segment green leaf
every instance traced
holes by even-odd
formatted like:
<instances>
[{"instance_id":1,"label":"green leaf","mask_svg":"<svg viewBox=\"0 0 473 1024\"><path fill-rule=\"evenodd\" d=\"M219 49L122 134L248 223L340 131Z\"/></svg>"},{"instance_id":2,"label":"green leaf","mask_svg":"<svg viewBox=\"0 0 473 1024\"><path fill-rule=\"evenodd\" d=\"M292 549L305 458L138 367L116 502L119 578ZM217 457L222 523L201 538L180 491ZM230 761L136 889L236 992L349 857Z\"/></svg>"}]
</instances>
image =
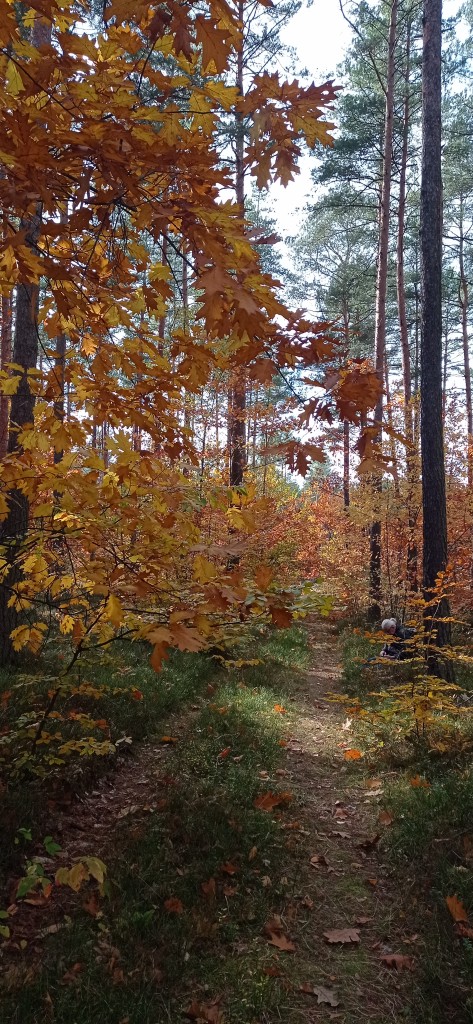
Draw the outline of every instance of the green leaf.
<instances>
[{"instance_id":1,"label":"green leaf","mask_svg":"<svg viewBox=\"0 0 473 1024\"><path fill-rule=\"evenodd\" d=\"M54 856L62 850L61 846L57 844L51 836L46 836L43 841L43 845L46 851L50 856Z\"/></svg>"}]
</instances>

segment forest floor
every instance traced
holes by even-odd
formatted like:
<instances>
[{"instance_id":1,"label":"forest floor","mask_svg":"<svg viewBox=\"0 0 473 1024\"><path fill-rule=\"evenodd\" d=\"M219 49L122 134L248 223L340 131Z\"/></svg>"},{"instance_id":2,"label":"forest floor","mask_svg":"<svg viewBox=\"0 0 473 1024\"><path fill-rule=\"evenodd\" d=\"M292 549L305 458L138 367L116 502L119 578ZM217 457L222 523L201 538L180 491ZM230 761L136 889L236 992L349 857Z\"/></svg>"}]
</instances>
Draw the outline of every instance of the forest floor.
<instances>
[{"instance_id":1,"label":"forest floor","mask_svg":"<svg viewBox=\"0 0 473 1024\"><path fill-rule=\"evenodd\" d=\"M219 1024L305 1024L323 1022L394 1024L473 1019L457 1013L426 1007L422 964L429 958L428 933L433 921L413 865L401 871L386 854L385 845L392 819L384 796L394 772L390 766L359 758L353 722L329 694L341 689L338 639L329 623L314 621L304 631L300 630L291 648L267 656L262 671L237 672L231 681L219 670L184 707L175 710L165 719L165 732L159 730L79 798L54 799L46 825L61 849L41 859L46 874L91 857L103 859L108 871L103 893L92 879L76 893L62 886L19 903L9 918L10 937L3 947L1 1021L10 1024L157 1024L190 1020ZM17 877L8 878L9 899L13 898Z\"/></svg>"}]
</instances>

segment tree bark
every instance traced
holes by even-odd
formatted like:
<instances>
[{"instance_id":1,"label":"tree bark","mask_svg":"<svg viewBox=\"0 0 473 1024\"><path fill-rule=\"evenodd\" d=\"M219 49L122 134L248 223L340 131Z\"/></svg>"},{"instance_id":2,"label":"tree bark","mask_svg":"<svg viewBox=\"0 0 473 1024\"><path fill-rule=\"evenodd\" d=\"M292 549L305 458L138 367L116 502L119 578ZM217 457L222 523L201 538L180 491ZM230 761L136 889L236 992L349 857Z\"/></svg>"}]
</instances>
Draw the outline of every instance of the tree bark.
<instances>
[{"instance_id":1,"label":"tree bark","mask_svg":"<svg viewBox=\"0 0 473 1024\"><path fill-rule=\"evenodd\" d=\"M38 324L39 285L30 283L22 283L17 286L15 328L12 361L20 367L18 389L11 399L8 444L8 453L23 453L18 434L29 424L33 425L35 397L31 390L27 371L36 368L38 353ZM19 619L18 609L9 605L10 598L15 594L21 575L18 557L28 527L29 507L28 497L18 488L8 493L8 514L0 527L0 542L4 550L5 563L0 581L0 665L10 664L15 658L10 632L17 626ZM39 211L24 223L27 244L34 249L38 241L40 228L40 215Z\"/></svg>"},{"instance_id":2,"label":"tree bark","mask_svg":"<svg viewBox=\"0 0 473 1024\"><path fill-rule=\"evenodd\" d=\"M376 298L375 329L375 369L381 384L383 384L386 340L386 307L391 189L394 109L395 65L395 58L398 0L391 0L388 46L387 77L383 155L383 168L380 199L380 211ZM372 523L369 531L370 541L370 568L369 573L371 606L369 610L369 618L373 621L380 617L382 593L381 584L381 522L376 518ZM382 441L383 395L382 390L373 414L378 428L377 440L380 445ZM380 474L373 479L373 494L375 502L379 501L382 488L382 478Z\"/></svg>"},{"instance_id":3,"label":"tree bark","mask_svg":"<svg viewBox=\"0 0 473 1024\"><path fill-rule=\"evenodd\" d=\"M467 423L467 472L468 488L470 492L473 485L473 421L471 375L469 351L468 322L469 295L468 282L465 272L464 261L464 228L463 224L464 212L463 208L464 202L462 195L460 201L459 248L459 272L460 276L459 287L459 301L461 312L462 336L464 364Z\"/></svg>"},{"instance_id":4,"label":"tree bark","mask_svg":"<svg viewBox=\"0 0 473 1024\"><path fill-rule=\"evenodd\" d=\"M428 644L428 668L433 673L451 679L452 670L448 661L442 663L436 649L450 642L450 626L444 619L450 613L446 597L436 595L437 577L447 569L447 522L442 408L442 190L441 167L441 76L442 0L424 0L422 75L422 168L420 224L421 254L421 430L423 533L423 587L425 600L431 604L425 608L424 621Z\"/></svg>"},{"instance_id":5,"label":"tree bark","mask_svg":"<svg viewBox=\"0 0 473 1024\"><path fill-rule=\"evenodd\" d=\"M8 296L2 296L1 303L1 342L0 365L3 370L12 360L12 298L9 294ZM2 394L0 397L0 459L6 455L8 446L8 437L9 409L10 401L7 395Z\"/></svg>"},{"instance_id":6,"label":"tree bark","mask_svg":"<svg viewBox=\"0 0 473 1024\"><path fill-rule=\"evenodd\" d=\"M231 487L237 487L242 485L246 463L246 385L244 369L242 368L236 372L229 394L228 411L229 418L228 427L229 451L229 482ZM245 174L244 165L245 139L243 117L240 111L236 111L235 164L235 187L236 199L242 219L245 211L244 178ZM236 86L240 96L244 96L244 43L242 37L237 55ZM238 16L242 26L244 18L244 0L239 0L238 9Z\"/></svg>"}]
</instances>

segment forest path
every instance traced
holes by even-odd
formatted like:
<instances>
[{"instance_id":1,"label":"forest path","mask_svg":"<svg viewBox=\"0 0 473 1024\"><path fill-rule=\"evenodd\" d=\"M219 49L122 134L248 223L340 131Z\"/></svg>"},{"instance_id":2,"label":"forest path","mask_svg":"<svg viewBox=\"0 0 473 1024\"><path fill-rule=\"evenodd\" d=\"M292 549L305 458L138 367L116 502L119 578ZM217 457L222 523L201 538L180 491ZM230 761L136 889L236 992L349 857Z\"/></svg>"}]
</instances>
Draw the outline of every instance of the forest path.
<instances>
[{"instance_id":1,"label":"forest path","mask_svg":"<svg viewBox=\"0 0 473 1024\"><path fill-rule=\"evenodd\" d=\"M49 828L62 847L49 871L88 856L99 856L109 865L110 893L99 901L95 890L73 894L62 886L54 889L50 899L21 904L11 921L13 944L8 984L16 1003L13 1024L37 1024L36 1006L54 1005L54 1024L67 1024L73 1012L75 1024L159 1024L162 1020L179 1024L186 1017L214 1024L325 1024L415 1024L413 997L422 944L382 848L386 826L379 822L384 784L369 771L368 758L348 761L344 752L356 745L344 707L330 700L330 692L342 691L338 636L327 621L309 621L310 666L293 671L285 693L278 685L286 676L282 662L264 661L265 686L237 685L233 695L223 686L167 719L166 736L147 740L78 802L55 808ZM265 704L262 722L282 725L283 748L273 736L276 758L269 759L258 701ZM255 813L254 786L260 795L286 793L286 799ZM179 911L162 914L168 899ZM198 752L211 743L212 757ZM18 950L23 942L26 950L19 963Z\"/></svg>"},{"instance_id":2,"label":"forest path","mask_svg":"<svg viewBox=\"0 0 473 1024\"><path fill-rule=\"evenodd\" d=\"M352 734L352 724L343 706L331 700L331 693L343 692L337 635L328 622L312 621L308 626L312 656L304 690L299 696L294 730L287 747L287 782L300 809L300 823L306 834L298 845L301 868L297 889L305 894L302 903L309 908L306 918L293 929L296 947L305 960L312 986L315 964L322 988L314 993L321 1002L308 995L306 1022L338 1020L346 1024L361 1024L362 1020L377 1024L409 1020L420 936L410 934L409 917L391 868L383 856L383 795L386 778L374 777L363 760L346 760L344 752L357 747ZM329 942L323 933L341 931L339 938L355 941Z\"/></svg>"}]
</instances>

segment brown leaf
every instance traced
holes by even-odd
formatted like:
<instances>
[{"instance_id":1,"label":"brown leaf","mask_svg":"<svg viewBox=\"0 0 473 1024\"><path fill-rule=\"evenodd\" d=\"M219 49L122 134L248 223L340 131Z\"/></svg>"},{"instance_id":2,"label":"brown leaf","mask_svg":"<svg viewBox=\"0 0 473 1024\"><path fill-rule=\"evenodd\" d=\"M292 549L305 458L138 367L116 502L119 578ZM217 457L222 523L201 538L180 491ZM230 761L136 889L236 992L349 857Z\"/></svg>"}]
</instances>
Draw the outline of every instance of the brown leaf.
<instances>
[{"instance_id":1,"label":"brown leaf","mask_svg":"<svg viewBox=\"0 0 473 1024\"><path fill-rule=\"evenodd\" d=\"M330 990L322 986L315 986L310 983L303 983L299 988L300 991L317 997L317 1004L327 1004L336 1007L339 1005L339 1000L333 990Z\"/></svg>"},{"instance_id":2,"label":"brown leaf","mask_svg":"<svg viewBox=\"0 0 473 1024\"><path fill-rule=\"evenodd\" d=\"M276 947L282 951L291 952L295 952L296 947L292 941L282 932L272 933L268 938L268 942Z\"/></svg>"},{"instance_id":3,"label":"brown leaf","mask_svg":"<svg viewBox=\"0 0 473 1024\"><path fill-rule=\"evenodd\" d=\"M426 780L418 775L410 779L410 785L414 788L430 788L430 783Z\"/></svg>"},{"instance_id":4,"label":"brown leaf","mask_svg":"<svg viewBox=\"0 0 473 1024\"><path fill-rule=\"evenodd\" d=\"M197 1002L197 1000L193 1000L189 1008L184 1011L184 1015L190 1019L205 1022L205 1024L221 1024L223 1019L222 1014L219 1008L218 1002L214 1002L210 1004L205 1004Z\"/></svg>"},{"instance_id":5,"label":"brown leaf","mask_svg":"<svg viewBox=\"0 0 473 1024\"><path fill-rule=\"evenodd\" d=\"M321 866L327 867L328 863L325 856L322 854L315 854L310 859L310 865L317 868Z\"/></svg>"},{"instance_id":6,"label":"brown leaf","mask_svg":"<svg viewBox=\"0 0 473 1024\"><path fill-rule=\"evenodd\" d=\"M168 736L170 735L166 735L161 737L160 742L164 744L175 744L179 741L176 737Z\"/></svg>"},{"instance_id":7,"label":"brown leaf","mask_svg":"<svg viewBox=\"0 0 473 1024\"><path fill-rule=\"evenodd\" d=\"M360 934L358 929L354 928L345 928L343 929L335 929L322 933L329 944L352 944L360 942Z\"/></svg>"},{"instance_id":8,"label":"brown leaf","mask_svg":"<svg viewBox=\"0 0 473 1024\"><path fill-rule=\"evenodd\" d=\"M183 913L184 909L183 905L180 899L173 897L167 899L164 903L164 907L168 913L174 913L179 914Z\"/></svg>"},{"instance_id":9,"label":"brown leaf","mask_svg":"<svg viewBox=\"0 0 473 1024\"><path fill-rule=\"evenodd\" d=\"M83 964L78 962L66 971L61 980L62 983L68 985L77 984L79 980L78 976L83 969Z\"/></svg>"},{"instance_id":10,"label":"brown leaf","mask_svg":"<svg viewBox=\"0 0 473 1024\"><path fill-rule=\"evenodd\" d=\"M233 864L234 863L228 861L221 865L220 870L221 872L231 876L235 875L238 871L238 867Z\"/></svg>"},{"instance_id":11,"label":"brown leaf","mask_svg":"<svg viewBox=\"0 0 473 1024\"><path fill-rule=\"evenodd\" d=\"M248 857L248 861L250 862L256 858L258 850L256 846L253 846L249 852Z\"/></svg>"},{"instance_id":12,"label":"brown leaf","mask_svg":"<svg viewBox=\"0 0 473 1024\"><path fill-rule=\"evenodd\" d=\"M398 970L405 969L412 970L414 967L414 962L412 958L406 955L400 954L387 954L380 957L381 961L388 967Z\"/></svg>"},{"instance_id":13,"label":"brown leaf","mask_svg":"<svg viewBox=\"0 0 473 1024\"><path fill-rule=\"evenodd\" d=\"M288 792L283 792L276 794L272 792L267 792L254 799L254 806L258 809L266 811L270 811L280 805L289 803L292 798L292 793Z\"/></svg>"},{"instance_id":14,"label":"brown leaf","mask_svg":"<svg viewBox=\"0 0 473 1024\"><path fill-rule=\"evenodd\" d=\"M216 892L216 882L215 878L211 877L208 881L201 882L201 890L205 896L211 899L215 898Z\"/></svg>"},{"instance_id":15,"label":"brown leaf","mask_svg":"<svg viewBox=\"0 0 473 1024\"><path fill-rule=\"evenodd\" d=\"M372 839L367 839L357 844L357 847L367 852L371 852L376 846L381 838L381 834L377 833Z\"/></svg>"},{"instance_id":16,"label":"brown leaf","mask_svg":"<svg viewBox=\"0 0 473 1024\"><path fill-rule=\"evenodd\" d=\"M358 917L355 923L358 926L363 926L369 923L373 920L371 917L361 916L359 917Z\"/></svg>"},{"instance_id":17,"label":"brown leaf","mask_svg":"<svg viewBox=\"0 0 473 1024\"><path fill-rule=\"evenodd\" d=\"M271 966L263 968L263 973L268 976L273 977L282 977L284 974L283 970L277 967Z\"/></svg>"},{"instance_id":18,"label":"brown leaf","mask_svg":"<svg viewBox=\"0 0 473 1024\"><path fill-rule=\"evenodd\" d=\"M344 759L348 761L353 760L357 760L363 757L363 755L361 751L357 749L349 749L344 752Z\"/></svg>"},{"instance_id":19,"label":"brown leaf","mask_svg":"<svg viewBox=\"0 0 473 1024\"><path fill-rule=\"evenodd\" d=\"M263 930L267 938L269 943L282 951L290 952L294 952L296 948L293 942L284 934L280 918L276 916L266 923Z\"/></svg>"},{"instance_id":20,"label":"brown leaf","mask_svg":"<svg viewBox=\"0 0 473 1024\"><path fill-rule=\"evenodd\" d=\"M390 813L386 810L382 810L378 816L378 822L383 825L388 826L392 824L394 819Z\"/></svg>"},{"instance_id":21,"label":"brown leaf","mask_svg":"<svg viewBox=\"0 0 473 1024\"><path fill-rule=\"evenodd\" d=\"M446 903L452 917L457 922L468 922L468 915L465 908L456 895L446 897Z\"/></svg>"},{"instance_id":22,"label":"brown leaf","mask_svg":"<svg viewBox=\"0 0 473 1024\"><path fill-rule=\"evenodd\" d=\"M96 917L100 910L100 906L99 902L98 893L95 891L93 891L82 904L82 908L89 914L94 917Z\"/></svg>"},{"instance_id":23,"label":"brown leaf","mask_svg":"<svg viewBox=\"0 0 473 1024\"><path fill-rule=\"evenodd\" d=\"M456 933L462 937L467 938L473 938L473 928L467 924L460 921L456 923L455 928Z\"/></svg>"},{"instance_id":24,"label":"brown leaf","mask_svg":"<svg viewBox=\"0 0 473 1024\"><path fill-rule=\"evenodd\" d=\"M306 894L302 900L302 905L311 910L312 910L314 906L314 902L308 894Z\"/></svg>"}]
</instances>

